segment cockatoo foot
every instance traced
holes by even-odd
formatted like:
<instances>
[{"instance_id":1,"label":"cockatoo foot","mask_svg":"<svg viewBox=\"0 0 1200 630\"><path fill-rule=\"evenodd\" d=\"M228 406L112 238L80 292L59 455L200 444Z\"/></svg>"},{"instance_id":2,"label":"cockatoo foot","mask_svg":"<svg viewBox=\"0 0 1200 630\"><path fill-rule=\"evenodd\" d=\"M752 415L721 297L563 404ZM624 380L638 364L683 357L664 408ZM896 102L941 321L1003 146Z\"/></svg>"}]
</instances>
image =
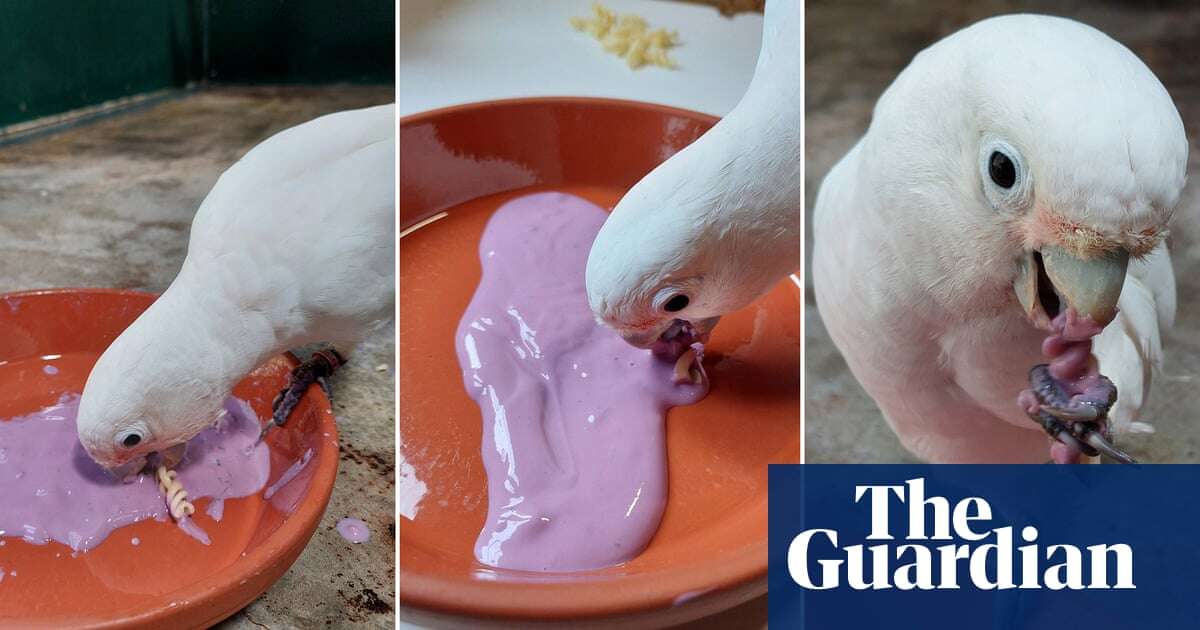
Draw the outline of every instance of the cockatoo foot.
<instances>
[{"instance_id":1,"label":"cockatoo foot","mask_svg":"<svg viewBox=\"0 0 1200 630\"><path fill-rule=\"evenodd\" d=\"M272 427L284 425L310 385L317 383L329 396L329 387L326 379L347 362L336 350L330 348L316 352L307 360L303 362L290 373L288 385L282 389L273 402L272 420L264 425L260 437L260 441Z\"/></svg>"},{"instance_id":2,"label":"cockatoo foot","mask_svg":"<svg viewBox=\"0 0 1200 630\"><path fill-rule=\"evenodd\" d=\"M1109 442L1107 423L1107 413L1116 400L1116 389L1109 379L1097 373L1083 389L1074 384L1079 393L1074 393L1052 375L1048 365L1042 364L1033 368L1030 373L1031 389L1022 392L1018 400L1020 407L1057 442L1051 448L1052 459L1057 463L1077 463L1081 454L1093 457L1102 453L1121 463L1137 463L1135 459Z\"/></svg>"}]
</instances>

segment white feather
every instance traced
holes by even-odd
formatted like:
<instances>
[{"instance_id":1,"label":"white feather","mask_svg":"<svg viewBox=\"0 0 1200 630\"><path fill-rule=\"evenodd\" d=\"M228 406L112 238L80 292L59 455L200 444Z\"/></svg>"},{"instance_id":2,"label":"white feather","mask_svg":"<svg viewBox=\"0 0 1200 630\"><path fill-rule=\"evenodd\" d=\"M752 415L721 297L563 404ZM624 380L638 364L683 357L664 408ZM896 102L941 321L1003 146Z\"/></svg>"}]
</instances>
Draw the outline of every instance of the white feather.
<instances>
[{"instance_id":1,"label":"white feather","mask_svg":"<svg viewBox=\"0 0 1200 630\"><path fill-rule=\"evenodd\" d=\"M163 450L190 438L213 422L235 383L266 359L290 348L316 342L331 342L346 352L370 329L390 319L394 300L395 133L394 106L389 105L328 115L284 131L259 144L222 175L197 212L192 225L187 256L174 282L100 357L83 391L77 424L81 441L95 460L111 468L148 452ZM121 449L115 437L134 427L145 437L136 449Z\"/></svg>"},{"instance_id":2,"label":"white feather","mask_svg":"<svg viewBox=\"0 0 1200 630\"><path fill-rule=\"evenodd\" d=\"M1117 318L1094 340L1093 352L1100 362L1101 370L1117 387L1120 397L1109 414L1114 433L1153 431L1151 423L1139 421L1142 409L1149 396L1153 376L1161 370L1163 361L1162 337L1173 324L1175 307L1175 285L1169 254L1165 245L1161 245L1149 257L1131 264L1122 290Z\"/></svg>"},{"instance_id":3,"label":"white feather","mask_svg":"<svg viewBox=\"0 0 1200 630\"><path fill-rule=\"evenodd\" d=\"M1049 209L1065 220L1119 236L1165 229L1184 184L1188 142L1171 98L1147 67L1124 47L1093 28L1064 19L1026 14L987 19L948 37L920 53L880 98L869 131L823 180L814 211L813 281L820 313L838 349L906 447L920 458L937 462L1044 462L1048 455L1046 437L1015 403L1031 366L1044 361L1039 348L1045 335L1027 320L1012 289L1020 259L1033 239L1051 243L1047 234L1029 233L1026 217L1036 208ZM1119 318L1095 341L1102 368L1121 390L1113 421L1118 429L1134 429L1162 353L1161 338L1174 316L1174 286L1168 255L1163 247L1144 261L1132 263L1119 301ZM980 158L995 137L1007 141L1023 153L1030 178L1007 199L986 186Z\"/></svg>"},{"instance_id":4,"label":"white feather","mask_svg":"<svg viewBox=\"0 0 1200 630\"><path fill-rule=\"evenodd\" d=\"M712 129L649 173L621 199L597 236L589 256L586 277L589 300L596 317L626 335L653 338L676 317L694 321L716 317L748 305L800 265L801 160L800 153L802 54L800 47L801 6L799 0L770 0L765 7L763 43L754 77L738 105ZM679 313L664 313L661 308L665 296L682 292L690 297L689 307Z\"/></svg>"}]
</instances>

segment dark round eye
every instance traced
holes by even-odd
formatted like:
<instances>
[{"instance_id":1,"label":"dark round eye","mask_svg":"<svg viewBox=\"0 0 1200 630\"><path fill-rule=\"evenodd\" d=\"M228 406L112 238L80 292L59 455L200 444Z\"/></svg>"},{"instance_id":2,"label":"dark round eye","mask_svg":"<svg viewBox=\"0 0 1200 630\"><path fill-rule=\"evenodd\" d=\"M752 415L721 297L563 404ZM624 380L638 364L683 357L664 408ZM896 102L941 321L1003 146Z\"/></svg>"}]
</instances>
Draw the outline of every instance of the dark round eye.
<instances>
[{"instance_id":1,"label":"dark round eye","mask_svg":"<svg viewBox=\"0 0 1200 630\"><path fill-rule=\"evenodd\" d=\"M137 446L140 442L142 438L139 434L135 433L131 433L123 438L122 443L125 447L130 448Z\"/></svg>"},{"instance_id":2,"label":"dark round eye","mask_svg":"<svg viewBox=\"0 0 1200 630\"><path fill-rule=\"evenodd\" d=\"M689 302L689 298L685 295L681 294L677 294L669 299L664 305L664 309L668 312L677 312L682 310L688 306Z\"/></svg>"},{"instance_id":3,"label":"dark round eye","mask_svg":"<svg viewBox=\"0 0 1200 630\"><path fill-rule=\"evenodd\" d=\"M1016 167L1010 158L1002 152L996 151L991 154L989 161L989 173L990 177L994 183L1002 188L1007 189L1011 188L1016 182Z\"/></svg>"}]
</instances>

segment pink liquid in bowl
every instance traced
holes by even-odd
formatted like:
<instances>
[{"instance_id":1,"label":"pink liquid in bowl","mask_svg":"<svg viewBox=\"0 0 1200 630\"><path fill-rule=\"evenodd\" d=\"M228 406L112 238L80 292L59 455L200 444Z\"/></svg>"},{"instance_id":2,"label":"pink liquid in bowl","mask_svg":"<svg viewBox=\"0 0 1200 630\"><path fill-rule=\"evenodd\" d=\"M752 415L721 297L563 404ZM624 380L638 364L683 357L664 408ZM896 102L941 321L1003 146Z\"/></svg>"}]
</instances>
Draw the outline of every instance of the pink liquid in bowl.
<instances>
[{"instance_id":1,"label":"pink liquid in bowl","mask_svg":"<svg viewBox=\"0 0 1200 630\"><path fill-rule=\"evenodd\" d=\"M475 557L486 565L517 570L570 571L607 567L627 561L642 552L657 529L668 497L664 415L670 407L696 403L707 394L708 382L674 384L672 365L628 344L593 319L586 298L584 275L589 248L607 215L601 208L577 197L556 193L537 193L509 201L492 215L479 244L483 277L456 331L456 347L467 391L480 406L484 423L482 453L488 480L489 512L475 545Z\"/></svg>"},{"instance_id":2,"label":"pink liquid in bowl","mask_svg":"<svg viewBox=\"0 0 1200 630\"><path fill-rule=\"evenodd\" d=\"M75 421L78 405L78 395L64 395L59 403L28 415L0 421L0 537L19 537L32 544L61 543L80 553L103 542L115 529L147 519L168 521L168 508L153 476L144 474L127 484L112 477L92 461L77 440ZM267 480L270 465L267 445L258 443L259 425L251 408L243 401L231 399L226 404L226 416L190 441L185 459L176 470L190 500L208 497L220 499L243 497L259 492ZM187 533L202 542L208 538L196 524L187 520L181 524Z\"/></svg>"}]
</instances>

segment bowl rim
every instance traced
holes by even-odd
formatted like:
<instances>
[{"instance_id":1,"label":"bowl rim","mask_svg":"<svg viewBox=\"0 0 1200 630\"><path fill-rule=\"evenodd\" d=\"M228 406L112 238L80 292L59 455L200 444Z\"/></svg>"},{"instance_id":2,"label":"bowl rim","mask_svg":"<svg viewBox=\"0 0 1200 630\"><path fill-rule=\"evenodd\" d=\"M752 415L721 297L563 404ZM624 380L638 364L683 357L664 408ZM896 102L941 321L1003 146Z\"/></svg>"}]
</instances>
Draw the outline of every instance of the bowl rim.
<instances>
[{"instance_id":1,"label":"bowl rim","mask_svg":"<svg viewBox=\"0 0 1200 630\"><path fill-rule=\"evenodd\" d=\"M606 97L572 96L529 96L477 101L451 105L400 116L397 124L399 128L411 125L426 123L447 115L484 110L500 106L567 105L577 106L582 105L620 107L680 116L712 125L719 121L721 117L693 110L667 105L643 101Z\"/></svg>"},{"instance_id":2,"label":"bowl rim","mask_svg":"<svg viewBox=\"0 0 1200 630\"><path fill-rule=\"evenodd\" d=\"M240 610L263 594L288 570L314 534L331 497L338 466L338 450L328 447L329 441L322 439L311 461L314 471L308 495L269 537L253 550L238 558L224 569L189 585L157 597L181 603L177 606L163 605L136 614L96 619L72 627L97 629L178 627L175 617L185 612L196 612L190 617L206 619L195 627L206 627L224 619ZM52 295L98 295L157 299L160 294L142 290L99 288L52 288L0 293L0 301L8 299ZM328 433L333 441L340 443L333 413L318 413L321 431ZM254 584L251 595L238 597L234 608L221 600L244 584ZM333 410L329 400L319 388L305 395L317 395L313 401L320 410ZM293 368L299 364L298 358L289 351L283 355ZM210 610L207 616L200 612Z\"/></svg>"},{"instance_id":3,"label":"bowl rim","mask_svg":"<svg viewBox=\"0 0 1200 630\"><path fill-rule=\"evenodd\" d=\"M403 606L456 615L532 620L561 620L630 615L672 606L681 594L679 584L687 583L695 587L684 591L700 597L765 581L767 573L768 542L766 538L727 554L700 559L685 566L656 570L645 574L616 577L606 573L599 580L544 583L474 580L464 582L404 570L402 537L398 534L398 601ZM399 130L407 126L431 123L444 116L503 107L547 105L615 107L677 116L712 125L721 119L716 116L667 105L615 98L564 96L540 96L487 100L448 106L399 117Z\"/></svg>"}]
</instances>

